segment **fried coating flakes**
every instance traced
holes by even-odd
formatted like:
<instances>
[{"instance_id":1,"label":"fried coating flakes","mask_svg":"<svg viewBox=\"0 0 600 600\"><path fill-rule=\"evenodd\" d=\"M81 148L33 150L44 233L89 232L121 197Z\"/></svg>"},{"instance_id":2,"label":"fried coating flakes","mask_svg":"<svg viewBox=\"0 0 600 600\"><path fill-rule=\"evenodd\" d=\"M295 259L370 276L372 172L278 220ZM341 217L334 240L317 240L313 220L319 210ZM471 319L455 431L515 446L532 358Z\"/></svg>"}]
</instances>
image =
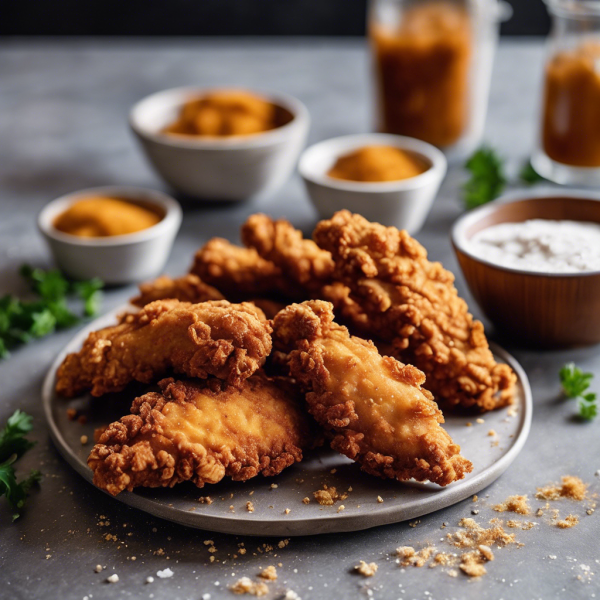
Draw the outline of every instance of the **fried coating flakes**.
<instances>
[{"instance_id":1,"label":"fried coating flakes","mask_svg":"<svg viewBox=\"0 0 600 600\"><path fill-rule=\"evenodd\" d=\"M495 362L480 322L473 319L465 302L459 297L453 283L455 277L440 264L428 261L426 250L405 231L370 222L358 215L342 209L330 219L318 223L313 236L319 247L330 252L335 263L334 278L350 288L352 298L367 316L369 328L372 334L391 344L395 357L422 370L427 378L426 386L444 406L478 407L483 410L490 410L512 403L516 378L509 366Z\"/></svg>"},{"instance_id":2,"label":"fried coating flakes","mask_svg":"<svg viewBox=\"0 0 600 600\"><path fill-rule=\"evenodd\" d=\"M298 400L293 394L262 374L257 374L246 381L240 390L231 386L221 390L220 386L212 387L197 381L176 382L170 378L159 383L162 393L149 393L136 399L129 415L110 425L90 454L88 464L94 473L94 484L113 495L139 487L170 487L188 479L201 488L207 483L215 483L228 476L235 480L247 480L258 475L273 476L302 459L302 450L313 444L311 425Z\"/></svg>"},{"instance_id":3,"label":"fried coating flakes","mask_svg":"<svg viewBox=\"0 0 600 600\"><path fill-rule=\"evenodd\" d=\"M342 501L348 498L348 493L339 493L335 487L324 485L322 489L312 492L315 499L319 504L324 506L328 505L332 505L339 501Z\"/></svg>"},{"instance_id":4,"label":"fried coating flakes","mask_svg":"<svg viewBox=\"0 0 600 600\"><path fill-rule=\"evenodd\" d=\"M122 390L131 381L150 383L162 377L170 370L193 377L204 378L213 375L233 385L239 385L262 365L271 351L271 326L259 309L250 303L232 304L224 300L190 304L173 299L152 302L137 313L122 315L119 324L90 333L79 352L68 355L57 371L56 392L65 397L73 397L88 390L95 396Z\"/></svg>"},{"instance_id":5,"label":"fried coating flakes","mask_svg":"<svg viewBox=\"0 0 600 600\"><path fill-rule=\"evenodd\" d=\"M354 567L355 572L365 577L372 577L376 573L378 569L378 565L374 562L368 563L362 560L361 560L359 564Z\"/></svg>"},{"instance_id":6,"label":"fried coating flakes","mask_svg":"<svg viewBox=\"0 0 600 600\"><path fill-rule=\"evenodd\" d=\"M529 515L531 511L527 495L511 495L503 502L493 506L493 510L497 512L512 512L523 515Z\"/></svg>"},{"instance_id":7,"label":"fried coating flakes","mask_svg":"<svg viewBox=\"0 0 600 600\"><path fill-rule=\"evenodd\" d=\"M268 586L262 582L255 582L247 577L242 577L229 588L233 593L241 595L243 594L247 594L259 597L267 595L269 591Z\"/></svg>"},{"instance_id":8,"label":"fried coating flakes","mask_svg":"<svg viewBox=\"0 0 600 600\"><path fill-rule=\"evenodd\" d=\"M179 278L173 279L164 275L150 282L144 283L139 286L140 294L130 300L131 304L139 307L143 307L156 300L175 299L185 302L189 302L193 304L214 300L223 300L224 296L215 288L205 283L197 276L193 274L189 274Z\"/></svg>"},{"instance_id":9,"label":"fried coating flakes","mask_svg":"<svg viewBox=\"0 0 600 600\"><path fill-rule=\"evenodd\" d=\"M350 336L347 329L333 322L332 304L322 301L311 301L287 307L274 318L274 340L277 348L289 353L287 361L291 376L305 389L309 412L331 437L331 447L359 463L364 471L384 478L428 480L443 486L461 478L472 469L471 463L460 455L460 449L440 425L444 420L430 393L423 389L424 375L415 367L403 365L391 357L382 357L372 343Z\"/></svg>"},{"instance_id":10,"label":"fried coating flakes","mask_svg":"<svg viewBox=\"0 0 600 600\"><path fill-rule=\"evenodd\" d=\"M556 500L560 498L568 498L574 500L581 501L585 499L587 494L588 484L584 483L579 477L567 475L561 478L561 484L551 484L537 489L536 498L544 500Z\"/></svg>"}]
</instances>

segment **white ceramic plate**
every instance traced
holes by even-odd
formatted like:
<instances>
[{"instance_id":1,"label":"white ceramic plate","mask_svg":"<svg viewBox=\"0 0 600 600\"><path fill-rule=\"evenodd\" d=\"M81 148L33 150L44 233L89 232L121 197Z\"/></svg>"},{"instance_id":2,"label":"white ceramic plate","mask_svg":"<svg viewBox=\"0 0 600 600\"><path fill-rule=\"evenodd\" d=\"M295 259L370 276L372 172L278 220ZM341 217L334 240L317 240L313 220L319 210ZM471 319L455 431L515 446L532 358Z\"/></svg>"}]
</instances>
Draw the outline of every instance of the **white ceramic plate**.
<instances>
[{"instance_id":1,"label":"white ceramic plate","mask_svg":"<svg viewBox=\"0 0 600 600\"><path fill-rule=\"evenodd\" d=\"M522 449L530 429L532 410L531 392L526 374L516 360L499 347L492 346L496 359L509 363L517 375L516 416L508 416L506 409L484 414L485 424L476 424L476 416L449 415L444 427L462 448L462 454L473 462L474 470L464 479L443 489L433 484L404 483L382 480L362 473L356 464L329 449L321 449L274 478L256 478L246 482L224 481L201 490L190 484L182 484L171 489L143 489L119 494L115 499L153 515L194 528L233 534L287 536L354 531L415 518L441 509L463 500L485 488L504 472ZM43 404L53 441L67 462L90 483L93 477L85 461L92 447L94 429L118 419L126 413L132 398L94 399L87 395L70 400L57 397L54 391L56 369L67 353L79 350L89 332L114 323L116 314L125 310L126 306L104 315L79 332L59 355L47 375L42 390ZM344 501L333 506L320 506L313 498L313 493L324 485L336 487L340 491L352 490ZM84 425L69 420L66 413L68 408L76 408L88 417ZM209 495L214 501L210 505L198 502L198 498ZM253 502L255 512L247 513L246 502ZM80 443L81 435L87 435L90 440L86 446ZM490 429L497 431L497 437L487 436ZM312 500L308 505L301 502L306 496ZM346 508L337 513L340 503Z\"/></svg>"}]
</instances>

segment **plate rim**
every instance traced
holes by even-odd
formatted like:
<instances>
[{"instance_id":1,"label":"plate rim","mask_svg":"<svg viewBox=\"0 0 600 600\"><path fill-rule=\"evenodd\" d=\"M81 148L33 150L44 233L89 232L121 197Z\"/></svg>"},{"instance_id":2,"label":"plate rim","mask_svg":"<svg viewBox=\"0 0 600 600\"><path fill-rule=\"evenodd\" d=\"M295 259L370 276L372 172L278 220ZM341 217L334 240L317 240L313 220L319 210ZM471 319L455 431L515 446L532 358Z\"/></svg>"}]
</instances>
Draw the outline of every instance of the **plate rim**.
<instances>
[{"instance_id":1,"label":"plate rim","mask_svg":"<svg viewBox=\"0 0 600 600\"><path fill-rule=\"evenodd\" d=\"M242 519L236 514L212 515L182 510L128 491L123 491L116 498L94 486L99 491L118 501L156 517L196 529L229 534L265 537L265 526L269 531L269 536L299 536L358 531L418 518L458 503L487 487L503 474L522 450L530 432L533 408L532 394L529 380L522 366L513 356L493 341L489 341L490 350L512 368L523 391L522 406L518 413L520 420L518 431L510 447L498 460L471 479L440 489L435 496L424 500L417 498L401 506L393 505L380 509L377 513L365 514L334 513L301 518ZM60 351L50 367L44 379L41 392L43 409L53 443L61 455L74 470L92 485L92 474L87 465L81 462L63 436L52 414L56 370L72 347L91 331L95 330L123 311L135 309L131 304L123 304L97 318L78 331ZM308 534L305 528L308 522L315 528ZM398 516L400 510L403 516Z\"/></svg>"}]
</instances>

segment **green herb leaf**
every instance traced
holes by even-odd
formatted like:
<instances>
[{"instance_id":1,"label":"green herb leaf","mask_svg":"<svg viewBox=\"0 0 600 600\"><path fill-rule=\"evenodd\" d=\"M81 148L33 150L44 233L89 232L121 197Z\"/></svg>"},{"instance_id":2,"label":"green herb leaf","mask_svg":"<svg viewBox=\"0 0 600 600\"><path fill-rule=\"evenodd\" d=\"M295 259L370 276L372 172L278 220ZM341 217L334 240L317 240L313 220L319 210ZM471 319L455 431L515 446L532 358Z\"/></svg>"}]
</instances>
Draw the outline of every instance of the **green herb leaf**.
<instances>
[{"instance_id":1,"label":"green herb leaf","mask_svg":"<svg viewBox=\"0 0 600 600\"><path fill-rule=\"evenodd\" d=\"M84 303L84 314L87 316L94 316L98 311L102 296L101 291L104 286L103 282L98 278L94 278L88 281L79 282L75 284L75 289Z\"/></svg>"},{"instance_id":2,"label":"green herb leaf","mask_svg":"<svg viewBox=\"0 0 600 600\"><path fill-rule=\"evenodd\" d=\"M576 398L584 394L584 392L588 389L594 374L582 372L575 364L571 362L564 365L561 369L559 373L560 382L567 397L572 398Z\"/></svg>"},{"instance_id":3,"label":"green herb leaf","mask_svg":"<svg viewBox=\"0 0 600 600\"><path fill-rule=\"evenodd\" d=\"M12 457L0 465L0 496L5 495L13 511L13 521L19 517L24 504L30 490L33 485L41 480L41 473L36 470L32 470L27 478L22 483L17 483L15 472L12 463L17 459Z\"/></svg>"},{"instance_id":4,"label":"green herb leaf","mask_svg":"<svg viewBox=\"0 0 600 600\"><path fill-rule=\"evenodd\" d=\"M472 155L464 166L471 173L471 177L465 184L463 188L464 194L464 201L466 209L471 209L484 204L493 200L501 194L506 184L507 180L504 171L504 165L503 161L492 148L483 146Z\"/></svg>"},{"instance_id":5,"label":"green herb leaf","mask_svg":"<svg viewBox=\"0 0 600 600\"><path fill-rule=\"evenodd\" d=\"M582 397L578 401L578 406L579 414L583 419L590 420L596 417L598 413L597 404L594 402L590 403L586 402Z\"/></svg>"},{"instance_id":6,"label":"green herb leaf","mask_svg":"<svg viewBox=\"0 0 600 600\"><path fill-rule=\"evenodd\" d=\"M32 430L32 416L18 410L13 413L13 414L8 420L4 428L0 433L0 462L5 462L13 455L15 455L15 460L23 455L28 450L34 446L34 442L27 440L24 436Z\"/></svg>"},{"instance_id":7,"label":"green herb leaf","mask_svg":"<svg viewBox=\"0 0 600 600\"><path fill-rule=\"evenodd\" d=\"M529 185L533 185L540 182L545 181L545 178L538 174L532 166L530 161L527 161L523 166L519 174L519 177L521 180Z\"/></svg>"}]
</instances>

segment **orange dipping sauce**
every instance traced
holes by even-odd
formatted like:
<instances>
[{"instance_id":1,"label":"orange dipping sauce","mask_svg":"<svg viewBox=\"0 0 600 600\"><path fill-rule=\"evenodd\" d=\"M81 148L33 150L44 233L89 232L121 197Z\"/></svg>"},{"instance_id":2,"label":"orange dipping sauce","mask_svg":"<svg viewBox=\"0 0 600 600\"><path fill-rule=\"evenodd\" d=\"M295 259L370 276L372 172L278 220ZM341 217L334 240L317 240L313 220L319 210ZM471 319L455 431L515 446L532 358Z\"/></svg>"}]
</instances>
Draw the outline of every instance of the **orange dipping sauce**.
<instances>
[{"instance_id":1,"label":"orange dipping sauce","mask_svg":"<svg viewBox=\"0 0 600 600\"><path fill-rule=\"evenodd\" d=\"M390 146L377 146L373 145L360 148L348 154L339 157L334 165L327 173L332 178L344 180L364 182L379 182L396 181L411 178L421 174L429 168L426 162L415 154Z\"/></svg>"},{"instance_id":2,"label":"orange dipping sauce","mask_svg":"<svg viewBox=\"0 0 600 600\"><path fill-rule=\"evenodd\" d=\"M143 205L116 198L104 197L88 197L77 201L55 219L53 225L59 231L75 236L88 238L118 236L134 233L156 225L163 217L158 211Z\"/></svg>"},{"instance_id":3,"label":"orange dipping sauce","mask_svg":"<svg viewBox=\"0 0 600 600\"><path fill-rule=\"evenodd\" d=\"M169 134L190 136L223 137L251 135L271 130L287 123L293 119L292 115L286 110L255 94L241 90L216 90L201 97L190 100L182 107L178 119L162 130L163 133Z\"/></svg>"}]
</instances>

